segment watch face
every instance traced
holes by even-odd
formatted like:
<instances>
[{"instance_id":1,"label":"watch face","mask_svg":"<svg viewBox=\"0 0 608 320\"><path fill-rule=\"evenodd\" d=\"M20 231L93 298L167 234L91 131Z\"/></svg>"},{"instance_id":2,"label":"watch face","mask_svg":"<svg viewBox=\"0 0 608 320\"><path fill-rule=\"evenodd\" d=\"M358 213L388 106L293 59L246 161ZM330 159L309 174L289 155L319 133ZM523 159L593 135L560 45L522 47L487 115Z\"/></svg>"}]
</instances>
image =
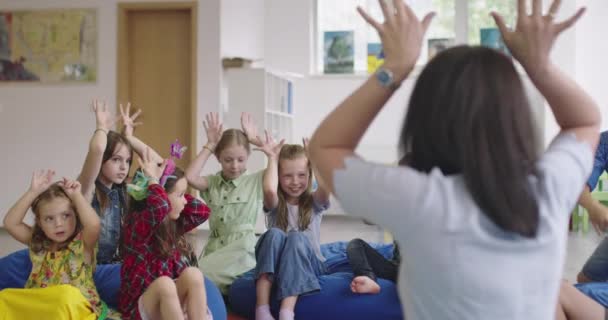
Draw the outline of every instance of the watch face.
<instances>
[{"instance_id":1,"label":"watch face","mask_svg":"<svg viewBox=\"0 0 608 320\"><path fill-rule=\"evenodd\" d=\"M392 81L392 76L387 70L381 69L377 72L377 78L381 85L387 87L391 85Z\"/></svg>"},{"instance_id":2,"label":"watch face","mask_svg":"<svg viewBox=\"0 0 608 320\"><path fill-rule=\"evenodd\" d=\"M378 74L378 80L382 83L386 84L390 79L389 75L383 70L381 70Z\"/></svg>"}]
</instances>

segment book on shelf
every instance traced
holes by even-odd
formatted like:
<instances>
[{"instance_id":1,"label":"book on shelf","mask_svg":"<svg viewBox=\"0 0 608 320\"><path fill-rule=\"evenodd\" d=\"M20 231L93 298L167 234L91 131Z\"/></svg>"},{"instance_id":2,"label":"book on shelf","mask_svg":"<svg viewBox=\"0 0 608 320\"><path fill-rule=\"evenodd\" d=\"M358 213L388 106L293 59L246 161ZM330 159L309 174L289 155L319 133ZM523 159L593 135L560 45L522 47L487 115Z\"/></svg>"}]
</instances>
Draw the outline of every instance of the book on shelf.
<instances>
[{"instance_id":1,"label":"book on shelf","mask_svg":"<svg viewBox=\"0 0 608 320\"><path fill-rule=\"evenodd\" d=\"M289 114L293 114L293 85L291 81L287 81L287 113Z\"/></svg>"}]
</instances>

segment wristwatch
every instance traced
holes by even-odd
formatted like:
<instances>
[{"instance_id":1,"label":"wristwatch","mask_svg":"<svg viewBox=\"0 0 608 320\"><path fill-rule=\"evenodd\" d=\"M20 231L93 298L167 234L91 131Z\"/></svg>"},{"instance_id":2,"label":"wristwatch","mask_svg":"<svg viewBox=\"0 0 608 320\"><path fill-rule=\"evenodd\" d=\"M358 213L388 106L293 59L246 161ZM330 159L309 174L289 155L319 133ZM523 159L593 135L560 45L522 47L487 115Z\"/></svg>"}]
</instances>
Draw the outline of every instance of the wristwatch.
<instances>
[{"instance_id":1,"label":"wristwatch","mask_svg":"<svg viewBox=\"0 0 608 320\"><path fill-rule=\"evenodd\" d=\"M379 82L382 87L388 88L394 90L395 90L401 85L395 81L394 75L392 71L386 68L382 67L381 67L377 70L376 74L376 78Z\"/></svg>"}]
</instances>

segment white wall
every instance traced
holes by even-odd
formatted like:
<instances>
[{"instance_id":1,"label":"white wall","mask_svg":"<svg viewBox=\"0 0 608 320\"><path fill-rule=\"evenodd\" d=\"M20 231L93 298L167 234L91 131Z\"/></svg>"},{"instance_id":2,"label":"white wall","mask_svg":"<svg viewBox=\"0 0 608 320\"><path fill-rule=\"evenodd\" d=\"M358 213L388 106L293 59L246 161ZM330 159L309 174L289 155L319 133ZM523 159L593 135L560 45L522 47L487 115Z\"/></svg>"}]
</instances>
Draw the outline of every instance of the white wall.
<instances>
[{"instance_id":1,"label":"white wall","mask_svg":"<svg viewBox=\"0 0 608 320\"><path fill-rule=\"evenodd\" d=\"M577 24L576 33L576 48L575 65L576 79L581 86L587 90L600 106L603 117L602 130L608 129L608 88L606 79L608 70L608 43L604 34L608 27L608 1L604 0L578 0L578 6L587 6L587 11Z\"/></svg>"},{"instance_id":2,"label":"white wall","mask_svg":"<svg viewBox=\"0 0 608 320\"><path fill-rule=\"evenodd\" d=\"M54 168L59 176L75 177L79 172L87 150L87 145L95 127L94 116L90 108L90 101L94 98L104 98L113 105L116 100L116 66L117 0L1 0L0 10L85 7L98 9L98 49L98 79L96 83L63 85L59 84L0 84L0 145L3 150L0 164L0 175L5 183L0 184L0 219L4 213L28 186L32 170L39 168ZM198 3L198 89L197 111L199 115L217 109L219 105L221 71L220 58L220 0L205 0ZM202 145L204 130L199 120L197 131L199 139L196 147L198 151Z\"/></svg>"},{"instance_id":3,"label":"white wall","mask_svg":"<svg viewBox=\"0 0 608 320\"><path fill-rule=\"evenodd\" d=\"M576 29L572 28L562 33L557 40L554 46L551 56L552 61L561 68L562 71L567 74L574 77L576 73L576 62L575 58L577 54L576 41ZM544 139L545 145L549 144L555 135L559 132L559 128L548 105L545 101L544 116ZM564 19L574 13L577 7L576 1L564 1L555 20L558 21ZM544 6L548 7L550 1L544 0Z\"/></svg>"},{"instance_id":4,"label":"white wall","mask_svg":"<svg viewBox=\"0 0 608 320\"><path fill-rule=\"evenodd\" d=\"M311 36L314 31L314 0L268 0L265 19L265 66L302 74L305 78L296 80L294 95L295 120L293 137L310 136L321 120L346 97L365 81L366 76L356 75L313 75L314 68L311 64L314 51L314 42ZM398 136L405 113L410 93L417 75L414 72L387 104L364 137L358 152L368 159L383 162L396 161ZM542 99L526 79L526 84L533 106L539 136L542 137L545 126L545 112ZM570 47L566 46L562 53L566 59L573 56ZM277 34L276 30L289 30L289 32ZM565 61L573 65L567 67L573 70L574 61Z\"/></svg>"},{"instance_id":5,"label":"white wall","mask_svg":"<svg viewBox=\"0 0 608 320\"><path fill-rule=\"evenodd\" d=\"M267 0L265 28L265 45L266 65L272 68L278 68L308 76L304 80L299 80L295 90L294 99L296 117L294 132L294 137L310 135L320 120L365 79L360 76L309 76L313 69L311 65L314 51L314 42L310 36L314 30L314 0ZM601 31L608 30L608 22L605 18L608 13L608 1L602 0L563 1L556 21L565 19L574 13L579 6L587 6L588 10L581 20L572 28L561 35L555 45L551 58L567 74L575 78L599 103L604 120L603 128L608 128L608 92L605 88L603 78L608 67L608 43L601 40ZM388 104L380 116L375 121L363 141L362 152L373 159L379 156L387 155L386 151L396 143L396 133L400 127L409 93L407 84ZM526 80L526 85L533 105L537 129L547 145L558 131L558 127L549 108L530 82ZM290 30L277 35L276 30ZM545 8L549 7L550 0L545 0Z\"/></svg>"},{"instance_id":6,"label":"white wall","mask_svg":"<svg viewBox=\"0 0 608 320\"><path fill-rule=\"evenodd\" d=\"M254 60L264 59L264 17L265 13L264 0L221 0L221 49L222 57L242 57Z\"/></svg>"},{"instance_id":7,"label":"white wall","mask_svg":"<svg viewBox=\"0 0 608 320\"><path fill-rule=\"evenodd\" d=\"M264 43L265 65L271 68L307 75L312 70L311 65L313 54L312 27L314 4L314 0L265 0L265 21L264 30L265 34Z\"/></svg>"},{"instance_id":8,"label":"white wall","mask_svg":"<svg viewBox=\"0 0 608 320\"><path fill-rule=\"evenodd\" d=\"M3 149L0 174L7 182L0 185L0 212L5 211L26 187L32 170L38 168L55 168L60 175L74 176L79 172L94 125L94 118L89 107L90 100L95 97L104 98L113 103L116 98L116 0L2 0L0 10L16 9L87 7L98 8L99 34L99 66L98 81L93 84L72 85L0 84L0 145ZM268 67L309 75L314 51L312 37L314 10L314 0L205 0L198 3L198 95L197 108L200 120L204 113L217 110L221 104L220 96L222 73L220 62L221 56L241 56L251 58L264 58ZM554 58L569 74L573 75L600 103L604 117L604 128L608 128L608 91L604 87L604 71L608 69L608 44L601 40L601 32L607 29L608 2L603 0L563 1L561 16L574 12L576 5L587 5L589 10L574 30L565 33L556 45ZM320 76L300 79L294 95L296 119L294 126L294 137L309 136L322 118L363 81L362 77ZM406 83L386 107L363 140L362 153L371 159L380 160L396 156L395 149L397 136L405 110L410 85ZM546 138L550 138L557 130L547 108L539 114ZM199 151L205 141L205 134L199 119L197 129L198 140L195 148ZM208 172L217 169L212 165Z\"/></svg>"},{"instance_id":9,"label":"white wall","mask_svg":"<svg viewBox=\"0 0 608 320\"><path fill-rule=\"evenodd\" d=\"M365 81L367 77L359 76L344 77L338 76L322 76L299 79L295 82L294 101L295 110L294 139L301 137L310 137L320 122L343 100ZM363 139L358 152L368 159L387 163L397 161L397 143L402 121L404 117L408 99L413 85L412 79L408 79L391 99L372 124Z\"/></svg>"},{"instance_id":10,"label":"white wall","mask_svg":"<svg viewBox=\"0 0 608 320\"><path fill-rule=\"evenodd\" d=\"M561 9L555 21L562 21L568 18L576 12L578 8L585 6L587 11L574 27L565 31L558 39L553 51L552 59L564 72L575 79L581 87L585 89L595 100L599 105L603 120L602 130L608 129L608 92L605 85L605 72L608 68L608 62L606 58L608 54L608 43L602 40L601 32L608 29L608 21L605 17L608 13L608 1L602 0L577 0L562 2ZM548 144L559 130L550 109L546 105L545 110L545 144Z\"/></svg>"}]
</instances>

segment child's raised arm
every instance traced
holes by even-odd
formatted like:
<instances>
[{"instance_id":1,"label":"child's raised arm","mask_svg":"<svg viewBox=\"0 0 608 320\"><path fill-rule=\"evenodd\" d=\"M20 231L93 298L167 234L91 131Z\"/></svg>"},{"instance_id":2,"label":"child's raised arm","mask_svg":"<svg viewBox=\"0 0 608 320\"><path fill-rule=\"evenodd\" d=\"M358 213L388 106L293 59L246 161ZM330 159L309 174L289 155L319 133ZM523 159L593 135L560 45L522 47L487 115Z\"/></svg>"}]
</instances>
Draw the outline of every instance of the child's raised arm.
<instances>
[{"instance_id":1,"label":"child's raised arm","mask_svg":"<svg viewBox=\"0 0 608 320\"><path fill-rule=\"evenodd\" d=\"M189 184L200 191L205 191L208 187L208 181L206 177L200 175L208 159L213 153L222 136L223 130L223 126L217 113L211 112L206 115L206 120L203 121L203 125L206 131L208 141L207 142L197 156L194 161L191 162L186 169L185 174L187 180Z\"/></svg>"},{"instance_id":2,"label":"child's raised arm","mask_svg":"<svg viewBox=\"0 0 608 320\"><path fill-rule=\"evenodd\" d=\"M123 133L139 157L143 157L143 155L148 147L152 161L159 163L162 163L164 159L153 149L151 148L138 138L134 136L134 128L137 126L142 124L142 122L134 122L141 113L141 109L139 109L132 115L130 115L130 108L132 104L128 103L125 110L121 103L119 106L121 114L121 120L124 125L123 129Z\"/></svg>"},{"instance_id":3,"label":"child's raised arm","mask_svg":"<svg viewBox=\"0 0 608 320\"><path fill-rule=\"evenodd\" d=\"M81 186L80 182L73 180L64 177L59 183L60 186L70 199L82 225L82 238L85 250L89 254L84 256L90 264L93 260L95 247L99 238L101 223L96 211L92 207L90 203L83 195L81 191Z\"/></svg>"},{"instance_id":4,"label":"child's raised arm","mask_svg":"<svg viewBox=\"0 0 608 320\"><path fill-rule=\"evenodd\" d=\"M77 180L80 182L83 194L89 203L92 201L95 182L99 174L102 164L103 156L107 143L107 134L111 129L115 122L115 117L112 116L108 109L107 103L97 100L93 100L93 107L96 119L96 128L91 139L88 152L80 174Z\"/></svg>"},{"instance_id":5,"label":"child's raised arm","mask_svg":"<svg viewBox=\"0 0 608 320\"><path fill-rule=\"evenodd\" d=\"M526 1L518 1L518 16L515 29L512 31L507 28L502 17L496 13L492 14L507 47L524 68L537 88L547 100L554 114L557 123L563 131L572 131L578 139L588 142L595 151L599 139L598 135L601 117L598 107L594 100L572 79L551 62L549 55L555 41L560 34L575 24L585 11L584 7L566 20L556 23L554 19L561 1L555 0L544 16L542 12L541 1L533 1L532 11L529 16L526 12Z\"/></svg>"},{"instance_id":6,"label":"child's raised arm","mask_svg":"<svg viewBox=\"0 0 608 320\"><path fill-rule=\"evenodd\" d=\"M325 205L329 204L330 196L330 195L329 191L320 184L319 183L317 188L313 194L314 202L318 204ZM308 161L311 161L308 154L308 147L309 139L307 138L303 138L303 145ZM315 168L314 167L311 162L311 167ZM313 171L314 173L314 168Z\"/></svg>"},{"instance_id":7,"label":"child's raised arm","mask_svg":"<svg viewBox=\"0 0 608 320\"><path fill-rule=\"evenodd\" d=\"M187 202L179 217L176 222L178 226L178 233L181 234L187 233L201 224L208 220L211 212L210 208L202 201L188 194L185 194L186 202Z\"/></svg>"},{"instance_id":8,"label":"child's raised arm","mask_svg":"<svg viewBox=\"0 0 608 320\"><path fill-rule=\"evenodd\" d=\"M271 210L277 207L278 203L278 194L277 196L279 182L278 171L278 162L279 154L285 142L284 139L277 143L272 136L265 129L265 138L260 147L253 149L264 152L268 158L267 162L267 166L264 172L263 181L263 205L266 210Z\"/></svg>"},{"instance_id":9,"label":"child's raised arm","mask_svg":"<svg viewBox=\"0 0 608 320\"><path fill-rule=\"evenodd\" d=\"M161 224L163 220L170 211L170 203L166 192L163 187L158 184L167 165L167 161L165 161L159 166L157 162L152 159L149 148L147 148L142 157L138 161L142 170L148 181L147 187L148 193L145 200L146 205L146 209L129 218L136 221L130 221L133 225L137 226L137 233L140 240L147 241L154 233Z\"/></svg>"},{"instance_id":10,"label":"child's raised arm","mask_svg":"<svg viewBox=\"0 0 608 320\"><path fill-rule=\"evenodd\" d=\"M379 34L385 54L385 60L383 67L386 71L392 73L394 82L389 86L382 85L376 76L372 76L349 96L323 120L312 136L309 148L309 158L314 165L319 185L334 193L333 173L336 169L344 167L344 160L354 155L355 150L367 129L382 108L395 91L396 87L405 80L413 69L420 53L424 37L434 15L433 13L427 14L422 20L418 19L412 9L402 1L395 1L395 11L389 9L386 1L380 1L384 17L384 22L380 23L359 7L358 11L362 16Z\"/></svg>"},{"instance_id":11,"label":"child's raised arm","mask_svg":"<svg viewBox=\"0 0 608 320\"><path fill-rule=\"evenodd\" d=\"M37 197L43 192L48 189L52 182L53 177L55 173L53 170L39 170L34 172L31 179L31 183L29 188L14 205L10 208L3 221L5 227L10 235L23 244L29 245L32 235L32 228L23 222L23 220L28 210Z\"/></svg>"}]
</instances>

